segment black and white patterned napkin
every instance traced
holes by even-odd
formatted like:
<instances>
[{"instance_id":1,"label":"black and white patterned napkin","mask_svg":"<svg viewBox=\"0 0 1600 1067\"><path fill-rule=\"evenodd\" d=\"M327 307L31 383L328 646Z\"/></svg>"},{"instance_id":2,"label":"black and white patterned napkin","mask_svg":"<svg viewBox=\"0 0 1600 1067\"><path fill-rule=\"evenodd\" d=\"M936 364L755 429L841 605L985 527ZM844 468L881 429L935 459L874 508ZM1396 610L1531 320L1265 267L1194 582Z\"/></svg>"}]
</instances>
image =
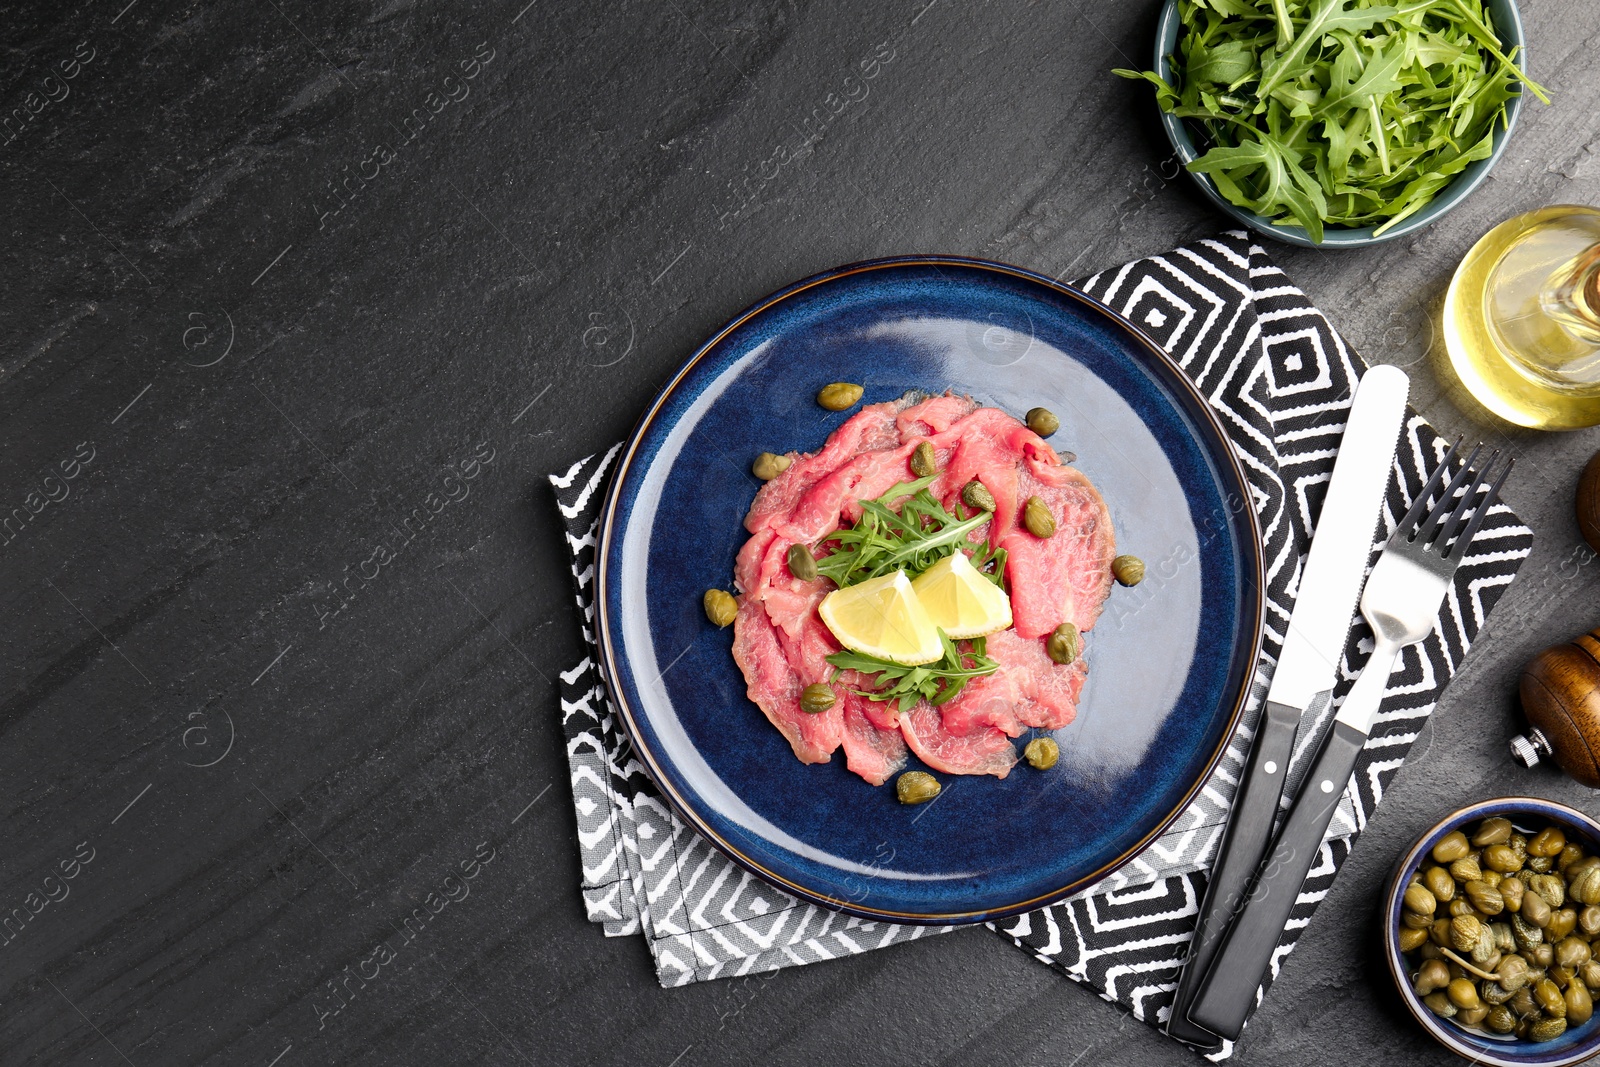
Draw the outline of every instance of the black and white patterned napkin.
<instances>
[{"instance_id":1,"label":"black and white patterned napkin","mask_svg":"<svg viewBox=\"0 0 1600 1067\"><path fill-rule=\"evenodd\" d=\"M1114 875L1060 904L990 926L1017 946L1155 1026L1165 1017L1227 812L1294 600L1297 580L1363 365L1323 315L1246 234L1234 232L1093 276L1077 285L1135 322L1168 351L1213 405L1244 464L1265 546L1268 585L1265 641L1244 720L1216 772L1170 830ZM592 589L596 520L618 445L551 478L565 525L589 656L562 675L561 705L578 816L587 909L608 935L645 934L664 986L833 958L940 931L862 921L797 901L748 875L677 820L650 785L619 731L594 661ZM1492 510L1440 611L1438 628L1426 642L1408 649L1390 679L1382 710L1265 979L1263 993L1309 919L1493 605L1531 550L1532 532L1502 503ZM1383 516L1385 538L1447 446L1419 416L1409 411ZM1346 649L1333 701L1311 710L1325 721L1343 698L1372 645L1357 626ZM1303 742L1319 732L1303 729L1291 781L1311 755Z\"/></svg>"}]
</instances>

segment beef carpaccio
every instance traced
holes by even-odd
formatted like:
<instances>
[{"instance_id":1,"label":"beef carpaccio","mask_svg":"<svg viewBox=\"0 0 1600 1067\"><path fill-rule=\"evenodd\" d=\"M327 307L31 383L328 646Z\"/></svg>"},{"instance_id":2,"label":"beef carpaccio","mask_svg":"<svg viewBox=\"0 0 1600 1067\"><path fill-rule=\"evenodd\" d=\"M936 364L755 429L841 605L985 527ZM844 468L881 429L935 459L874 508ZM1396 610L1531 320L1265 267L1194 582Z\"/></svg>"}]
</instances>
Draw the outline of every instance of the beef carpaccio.
<instances>
[{"instance_id":1,"label":"beef carpaccio","mask_svg":"<svg viewBox=\"0 0 1600 1067\"><path fill-rule=\"evenodd\" d=\"M1047 656L1045 640L1063 621L1089 632L1110 592L1115 544L1110 512L1084 473L1062 462L1050 445L1011 415L960 396L946 395L866 406L841 425L815 454L791 454L792 464L760 490L744 522L751 536L738 554L734 655L747 680L749 696L789 741L797 757L805 763L824 763L842 746L848 768L873 784L883 783L905 766L908 749L932 769L951 774L1008 774L1018 757L1012 740L1030 728L1055 729L1071 723L1087 672L1083 655L1063 667ZM965 484L975 479L991 492L996 505L990 522L969 535L974 547L985 540L1008 553L1005 578L1014 625L987 637L987 654L1000 668L971 682L953 699L937 707L923 699L903 715L895 702L876 702L852 690L870 688L870 679L846 670L833 682L839 699L824 713L807 713L799 704L805 685L829 681L835 671L825 658L842 647L818 615L818 605L835 587L827 577L801 582L785 566L786 552L797 541L815 549L828 535L860 518L859 500L875 498L908 479L911 453L923 440L932 443L939 473L928 491L953 509ZM1057 525L1054 536L1037 538L1023 526L1023 502L1036 494L1048 505Z\"/></svg>"}]
</instances>

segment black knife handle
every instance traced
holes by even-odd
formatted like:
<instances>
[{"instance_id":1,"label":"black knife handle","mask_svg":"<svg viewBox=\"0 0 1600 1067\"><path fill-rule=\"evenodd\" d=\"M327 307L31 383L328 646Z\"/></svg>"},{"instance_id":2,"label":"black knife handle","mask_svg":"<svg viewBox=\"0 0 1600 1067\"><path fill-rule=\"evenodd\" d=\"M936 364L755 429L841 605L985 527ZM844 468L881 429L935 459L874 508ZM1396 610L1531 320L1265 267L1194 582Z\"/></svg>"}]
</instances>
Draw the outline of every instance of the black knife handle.
<instances>
[{"instance_id":1,"label":"black knife handle","mask_svg":"<svg viewBox=\"0 0 1600 1067\"><path fill-rule=\"evenodd\" d=\"M1289 919L1301 887L1320 850L1321 843L1367 738L1363 732L1335 719L1304 779L1275 846L1259 871L1243 907L1234 920L1188 1014L1193 1021L1230 1040L1237 1039L1254 1004L1255 995Z\"/></svg>"},{"instance_id":2,"label":"black knife handle","mask_svg":"<svg viewBox=\"0 0 1600 1067\"><path fill-rule=\"evenodd\" d=\"M1208 887L1165 1031L1176 1039L1205 1047L1217 1045L1220 1039L1215 1034L1196 1025L1189 1019L1189 1008L1233 916L1242 904L1250 881L1266 853L1292 753L1300 710L1269 700L1260 719L1234 799L1229 819L1208 879Z\"/></svg>"}]
</instances>

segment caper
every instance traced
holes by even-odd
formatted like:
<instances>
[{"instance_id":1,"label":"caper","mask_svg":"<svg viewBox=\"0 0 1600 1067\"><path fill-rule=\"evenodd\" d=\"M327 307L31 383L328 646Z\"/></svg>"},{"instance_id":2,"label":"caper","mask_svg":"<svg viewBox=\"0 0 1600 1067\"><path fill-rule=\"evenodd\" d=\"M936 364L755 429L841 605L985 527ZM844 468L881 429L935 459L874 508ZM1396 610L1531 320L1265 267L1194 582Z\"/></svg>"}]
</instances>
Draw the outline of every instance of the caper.
<instances>
[{"instance_id":1,"label":"caper","mask_svg":"<svg viewBox=\"0 0 1600 1067\"><path fill-rule=\"evenodd\" d=\"M1440 867L1431 867L1424 871L1424 884L1439 902L1446 903L1454 899L1456 894L1456 884L1447 871Z\"/></svg>"},{"instance_id":2,"label":"caper","mask_svg":"<svg viewBox=\"0 0 1600 1067\"><path fill-rule=\"evenodd\" d=\"M1437 907L1437 900L1426 887L1420 884L1415 884L1408 887L1403 898L1405 908L1413 912L1431 917Z\"/></svg>"},{"instance_id":3,"label":"caper","mask_svg":"<svg viewBox=\"0 0 1600 1067\"><path fill-rule=\"evenodd\" d=\"M1571 969L1558 964L1548 968L1547 975L1563 992L1571 982L1575 980L1575 972Z\"/></svg>"},{"instance_id":4,"label":"caper","mask_svg":"<svg viewBox=\"0 0 1600 1067\"><path fill-rule=\"evenodd\" d=\"M823 387L818 393L816 399L819 405L830 411L842 411L848 409L860 400L863 394L863 386L854 383L834 382Z\"/></svg>"},{"instance_id":5,"label":"caper","mask_svg":"<svg viewBox=\"0 0 1600 1067\"><path fill-rule=\"evenodd\" d=\"M1448 870L1454 879L1464 884L1483 879L1483 873L1478 854L1470 854L1450 863Z\"/></svg>"},{"instance_id":6,"label":"caper","mask_svg":"<svg viewBox=\"0 0 1600 1067\"><path fill-rule=\"evenodd\" d=\"M1397 936L1397 943L1402 953L1409 953L1425 945L1428 941L1429 931L1427 927L1419 928L1412 928L1408 927L1400 930Z\"/></svg>"},{"instance_id":7,"label":"caper","mask_svg":"<svg viewBox=\"0 0 1600 1067\"><path fill-rule=\"evenodd\" d=\"M1138 585L1145 578L1145 564L1139 557L1131 555L1120 555L1115 558L1112 563L1113 576L1121 585L1129 587Z\"/></svg>"},{"instance_id":8,"label":"caper","mask_svg":"<svg viewBox=\"0 0 1600 1067\"><path fill-rule=\"evenodd\" d=\"M1501 817L1494 817L1483 820L1469 841L1472 845L1480 848L1485 846L1505 843L1513 831L1513 827L1509 820Z\"/></svg>"},{"instance_id":9,"label":"caper","mask_svg":"<svg viewBox=\"0 0 1600 1067\"><path fill-rule=\"evenodd\" d=\"M1432 848L1432 857L1441 864L1448 864L1467 855L1471 850L1469 843L1464 833L1458 830L1448 833Z\"/></svg>"},{"instance_id":10,"label":"caper","mask_svg":"<svg viewBox=\"0 0 1600 1067\"><path fill-rule=\"evenodd\" d=\"M1430 930L1430 938L1418 951L1418 955L1421 960L1436 959L1443 959L1442 951L1439 945L1432 942Z\"/></svg>"},{"instance_id":11,"label":"caper","mask_svg":"<svg viewBox=\"0 0 1600 1067\"><path fill-rule=\"evenodd\" d=\"M1509 993L1514 993L1528 984L1530 969L1525 959L1517 955L1509 955L1502 959L1496 969L1498 984Z\"/></svg>"},{"instance_id":12,"label":"caper","mask_svg":"<svg viewBox=\"0 0 1600 1067\"><path fill-rule=\"evenodd\" d=\"M1584 854L1582 848L1574 843L1568 842L1557 857L1557 868L1564 872L1571 866L1583 858Z\"/></svg>"},{"instance_id":13,"label":"caper","mask_svg":"<svg viewBox=\"0 0 1600 1067\"><path fill-rule=\"evenodd\" d=\"M1497 886L1501 892L1507 911L1514 913L1520 911L1525 889L1525 885L1518 878L1507 876L1501 876ZM1490 871L1485 873L1492 873L1498 876L1499 872Z\"/></svg>"},{"instance_id":14,"label":"caper","mask_svg":"<svg viewBox=\"0 0 1600 1067\"><path fill-rule=\"evenodd\" d=\"M1525 879L1529 888L1539 895L1553 908L1560 908L1565 900L1565 881L1558 875L1536 873Z\"/></svg>"},{"instance_id":15,"label":"caper","mask_svg":"<svg viewBox=\"0 0 1600 1067\"><path fill-rule=\"evenodd\" d=\"M764 482L775 478L786 470L793 462L792 457L765 452L758 455L754 461L751 468L753 474Z\"/></svg>"},{"instance_id":16,"label":"caper","mask_svg":"<svg viewBox=\"0 0 1600 1067\"><path fill-rule=\"evenodd\" d=\"M1548 873L1554 868L1554 861L1553 857L1547 856L1536 856L1530 855L1527 859L1527 868L1535 872L1542 873Z\"/></svg>"},{"instance_id":17,"label":"caper","mask_svg":"<svg viewBox=\"0 0 1600 1067\"><path fill-rule=\"evenodd\" d=\"M1452 918L1450 932L1452 946L1459 952L1471 952L1477 945L1484 928L1477 918L1469 914Z\"/></svg>"},{"instance_id":18,"label":"caper","mask_svg":"<svg viewBox=\"0 0 1600 1067\"><path fill-rule=\"evenodd\" d=\"M1592 992L1600 991L1600 960L1592 959L1579 969L1579 977Z\"/></svg>"},{"instance_id":19,"label":"caper","mask_svg":"<svg viewBox=\"0 0 1600 1067\"><path fill-rule=\"evenodd\" d=\"M1574 900L1585 905L1600 905L1600 866L1582 866L1569 869L1568 873L1570 880L1567 887L1568 892Z\"/></svg>"},{"instance_id":20,"label":"caper","mask_svg":"<svg viewBox=\"0 0 1600 1067\"><path fill-rule=\"evenodd\" d=\"M1445 993L1440 990L1423 997L1423 1003L1433 1012L1443 1018L1449 1019L1457 1014L1458 1010Z\"/></svg>"},{"instance_id":21,"label":"caper","mask_svg":"<svg viewBox=\"0 0 1600 1067\"><path fill-rule=\"evenodd\" d=\"M1523 865L1523 858L1519 855L1510 846L1503 844L1494 844L1485 848L1483 853L1482 862L1485 866L1502 873L1511 873L1520 870Z\"/></svg>"},{"instance_id":22,"label":"caper","mask_svg":"<svg viewBox=\"0 0 1600 1067\"><path fill-rule=\"evenodd\" d=\"M1491 1009L1484 1021L1487 1028L1495 1033L1506 1034L1511 1032L1516 1026L1516 1018L1513 1012L1503 1005Z\"/></svg>"},{"instance_id":23,"label":"caper","mask_svg":"<svg viewBox=\"0 0 1600 1067\"><path fill-rule=\"evenodd\" d=\"M1600 906L1590 905L1578 913L1578 927L1585 937L1593 938L1600 934Z\"/></svg>"},{"instance_id":24,"label":"caper","mask_svg":"<svg viewBox=\"0 0 1600 1067\"><path fill-rule=\"evenodd\" d=\"M1467 915L1477 917L1479 913L1470 900L1463 897L1458 897L1447 905L1447 913L1453 917Z\"/></svg>"},{"instance_id":25,"label":"caper","mask_svg":"<svg viewBox=\"0 0 1600 1067\"><path fill-rule=\"evenodd\" d=\"M1023 523L1026 529L1036 537L1043 539L1053 536L1056 529L1056 522L1047 504L1040 497L1035 495L1026 500L1023 511Z\"/></svg>"},{"instance_id":26,"label":"caper","mask_svg":"<svg viewBox=\"0 0 1600 1067\"><path fill-rule=\"evenodd\" d=\"M836 693L830 685L823 683L814 683L804 687L800 700L800 706L803 711L813 714L822 713L833 707L836 702Z\"/></svg>"},{"instance_id":27,"label":"caper","mask_svg":"<svg viewBox=\"0 0 1600 1067\"><path fill-rule=\"evenodd\" d=\"M1039 737L1029 741L1024 750L1024 757L1030 765L1036 769L1046 770L1056 765L1059 756L1059 746L1054 739L1047 737Z\"/></svg>"},{"instance_id":28,"label":"caper","mask_svg":"<svg viewBox=\"0 0 1600 1067\"><path fill-rule=\"evenodd\" d=\"M1492 916L1500 914L1504 909L1504 899L1499 889L1488 885L1482 881L1475 880L1466 883L1464 890L1473 907L1482 914Z\"/></svg>"},{"instance_id":29,"label":"caper","mask_svg":"<svg viewBox=\"0 0 1600 1067\"><path fill-rule=\"evenodd\" d=\"M1482 997L1486 1003L1493 1005L1505 1004L1514 994L1496 982L1485 982L1481 991Z\"/></svg>"},{"instance_id":30,"label":"caper","mask_svg":"<svg viewBox=\"0 0 1600 1067\"><path fill-rule=\"evenodd\" d=\"M791 574L797 579L803 582L809 582L817 579L818 571L815 557L806 545L799 543L794 543L788 550L786 556L787 564Z\"/></svg>"},{"instance_id":31,"label":"caper","mask_svg":"<svg viewBox=\"0 0 1600 1067\"><path fill-rule=\"evenodd\" d=\"M1539 1008L1537 1003L1532 997L1531 987L1525 987L1516 993L1508 1003L1514 1013L1521 1017L1526 1017L1538 1014Z\"/></svg>"},{"instance_id":32,"label":"caper","mask_svg":"<svg viewBox=\"0 0 1600 1067\"><path fill-rule=\"evenodd\" d=\"M1534 982L1531 989L1534 1000L1546 1014L1557 1017L1564 1017L1566 1010L1565 998L1556 983L1547 977Z\"/></svg>"},{"instance_id":33,"label":"caper","mask_svg":"<svg viewBox=\"0 0 1600 1067\"><path fill-rule=\"evenodd\" d=\"M1524 892L1521 909L1519 913L1519 917L1542 930L1549 922L1553 913L1550 907L1540 895L1532 891Z\"/></svg>"},{"instance_id":34,"label":"caper","mask_svg":"<svg viewBox=\"0 0 1600 1067\"><path fill-rule=\"evenodd\" d=\"M1479 879L1489 885L1498 888L1505 877L1499 872L1491 870L1480 870ZM1456 861L1459 863L1464 861Z\"/></svg>"},{"instance_id":35,"label":"caper","mask_svg":"<svg viewBox=\"0 0 1600 1067\"><path fill-rule=\"evenodd\" d=\"M1553 946L1547 942L1532 946L1527 953L1527 957L1536 968L1550 968L1553 964Z\"/></svg>"},{"instance_id":36,"label":"caper","mask_svg":"<svg viewBox=\"0 0 1600 1067\"><path fill-rule=\"evenodd\" d=\"M1065 665L1071 664L1078 656L1080 649L1080 637L1076 626L1070 622L1064 622L1057 627L1046 641L1046 651L1052 661L1058 664Z\"/></svg>"},{"instance_id":37,"label":"caper","mask_svg":"<svg viewBox=\"0 0 1600 1067\"><path fill-rule=\"evenodd\" d=\"M1489 925L1480 919L1480 935L1477 943L1472 949L1470 954L1474 963L1484 970L1491 970L1498 961L1499 953L1497 948L1495 935Z\"/></svg>"},{"instance_id":38,"label":"caper","mask_svg":"<svg viewBox=\"0 0 1600 1067\"><path fill-rule=\"evenodd\" d=\"M1460 1025L1476 1027L1482 1023L1491 1009L1487 1004L1481 1004L1475 1009L1463 1009L1459 1011L1454 1021Z\"/></svg>"},{"instance_id":39,"label":"caper","mask_svg":"<svg viewBox=\"0 0 1600 1067\"><path fill-rule=\"evenodd\" d=\"M1581 1025L1589 1020L1593 1013L1593 1001L1590 991L1582 981L1572 981L1567 986L1564 993L1566 1005L1566 1020L1573 1025Z\"/></svg>"},{"instance_id":40,"label":"caper","mask_svg":"<svg viewBox=\"0 0 1600 1067\"><path fill-rule=\"evenodd\" d=\"M1544 929L1547 942L1554 944L1568 937L1576 927L1577 914L1573 908L1562 908L1553 911L1549 922Z\"/></svg>"},{"instance_id":41,"label":"caper","mask_svg":"<svg viewBox=\"0 0 1600 1067\"><path fill-rule=\"evenodd\" d=\"M1418 996L1424 996L1448 986L1451 980L1448 969L1445 964L1437 960L1431 960L1425 962L1420 966L1414 979L1413 988Z\"/></svg>"},{"instance_id":42,"label":"caper","mask_svg":"<svg viewBox=\"0 0 1600 1067\"><path fill-rule=\"evenodd\" d=\"M1524 899L1523 912L1512 916L1511 925L1518 950L1525 954L1534 946L1543 942L1543 928L1529 921L1527 914L1528 901L1534 898L1534 894L1527 894Z\"/></svg>"},{"instance_id":43,"label":"caper","mask_svg":"<svg viewBox=\"0 0 1600 1067\"><path fill-rule=\"evenodd\" d=\"M933 446L929 441L924 440L915 447L910 458L910 467L912 472L920 478L928 477L937 473L936 458Z\"/></svg>"},{"instance_id":44,"label":"caper","mask_svg":"<svg viewBox=\"0 0 1600 1067\"><path fill-rule=\"evenodd\" d=\"M1450 934L1451 926L1451 919L1442 917L1436 920L1430 932L1430 938L1432 942L1443 948L1449 948L1451 944Z\"/></svg>"},{"instance_id":45,"label":"caper","mask_svg":"<svg viewBox=\"0 0 1600 1067\"><path fill-rule=\"evenodd\" d=\"M993 512L997 506L995 499L989 489L977 480L971 480L962 488L961 499L970 507L982 511Z\"/></svg>"},{"instance_id":46,"label":"caper","mask_svg":"<svg viewBox=\"0 0 1600 1067\"><path fill-rule=\"evenodd\" d=\"M1030 430L1042 437L1052 436L1059 428L1059 420L1054 413L1043 407L1035 407L1027 412L1025 418L1026 424Z\"/></svg>"},{"instance_id":47,"label":"caper","mask_svg":"<svg viewBox=\"0 0 1600 1067\"><path fill-rule=\"evenodd\" d=\"M1510 925L1504 922L1491 924L1491 929L1495 937L1496 948L1504 953L1510 953L1515 951L1516 947L1513 934Z\"/></svg>"},{"instance_id":48,"label":"caper","mask_svg":"<svg viewBox=\"0 0 1600 1067\"><path fill-rule=\"evenodd\" d=\"M703 595L703 607L708 620L720 628L726 627L734 621L738 612L738 604L733 595L721 589L710 589Z\"/></svg>"},{"instance_id":49,"label":"caper","mask_svg":"<svg viewBox=\"0 0 1600 1067\"><path fill-rule=\"evenodd\" d=\"M1567 1020L1562 1017L1551 1017L1532 1022L1529 1028L1526 1039L1533 1042L1543 1042L1552 1040L1564 1033L1567 1028Z\"/></svg>"},{"instance_id":50,"label":"caper","mask_svg":"<svg viewBox=\"0 0 1600 1067\"><path fill-rule=\"evenodd\" d=\"M1566 845L1566 839L1564 833L1557 827L1551 826L1543 829L1528 842L1527 849L1530 856L1554 856L1559 854Z\"/></svg>"},{"instance_id":51,"label":"caper","mask_svg":"<svg viewBox=\"0 0 1600 1067\"><path fill-rule=\"evenodd\" d=\"M908 771L900 775L896 780L896 794L901 803L911 805L927 802L939 795L941 787L938 781L930 774L920 771Z\"/></svg>"},{"instance_id":52,"label":"caper","mask_svg":"<svg viewBox=\"0 0 1600 1067\"><path fill-rule=\"evenodd\" d=\"M1482 1006L1476 987L1472 981L1463 978L1452 980L1447 987L1447 994L1451 1001L1458 1009L1471 1010Z\"/></svg>"},{"instance_id":53,"label":"caper","mask_svg":"<svg viewBox=\"0 0 1600 1067\"><path fill-rule=\"evenodd\" d=\"M1433 914L1423 914L1403 909L1401 920L1402 927L1406 929L1421 929L1425 930L1431 928L1435 918Z\"/></svg>"},{"instance_id":54,"label":"caper","mask_svg":"<svg viewBox=\"0 0 1600 1067\"><path fill-rule=\"evenodd\" d=\"M1507 842L1507 845L1522 858L1525 862L1527 858L1527 838L1519 832L1514 831Z\"/></svg>"}]
</instances>

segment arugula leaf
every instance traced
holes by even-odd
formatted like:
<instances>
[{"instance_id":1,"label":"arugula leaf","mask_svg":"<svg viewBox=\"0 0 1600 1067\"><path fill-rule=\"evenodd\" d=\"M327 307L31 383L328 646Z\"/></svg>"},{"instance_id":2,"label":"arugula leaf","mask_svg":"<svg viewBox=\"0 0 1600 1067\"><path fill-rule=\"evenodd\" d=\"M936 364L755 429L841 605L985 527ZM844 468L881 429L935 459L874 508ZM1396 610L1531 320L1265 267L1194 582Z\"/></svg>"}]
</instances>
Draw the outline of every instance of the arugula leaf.
<instances>
[{"instance_id":1,"label":"arugula leaf","mask_svg":"<svg viewBox=\"0 0 1600 1067\"><path fill-rule=\"evenodd\" d=\"M1483 0L1264 0L1178 0L1184 32L1172 57L1172 82L1151 71L1114 70L1120 76L1149 81L1163 110L1197 125L1205 151L1188 169L1208 175L1228 201L1285 226L1301 226L1317 242L1327 227L1375 226L1380 234L1426 206L1467 165L1492 153L1494 133L1504 126L1507 102L1524 89L1548 104L1547 92L1527 77L1501 43Z\"/></svg>"},{"instance_id":2,"label":"arugula leaf","mask_svg":"<svg viewBox=\"0 0 1600 1067\"><path fill-rule=\"evenodd\" d=\"M967 536L991 520L988 512L980 511L968 516L950 513L927 489L937 475L898 484L876 499L861 501L862 517L851 528L838 530L824 538L822 544L834 543L835 547L818 561L818 572L842 588L902 570L912 579L950 554L972 546ZM987 554L983 565L995 561L995 571L989 575L999 585L1006 555L1001 552ZM903 500L898 514L890 505Z\"/></svg>"},{"instance_id":3,"label":"arugula leaf","mask_svg":"<svg viewBox=\"0 0 1600 1067\"><path fill-rule=\"evenodd\" d=\"M954 699L971 679L993 673L1000 664L986 656L986 639L981 637L964 643L967 647L964 651L940 629L939 634L944 653L940 660L928 664L908 666L846 649L825 657L836 669L830 681L845 669L876 676L873 689L851 690L876 702L897 701L900 713L908 712L921 699L937 706Z\"/></svg>"}]
</instances>

